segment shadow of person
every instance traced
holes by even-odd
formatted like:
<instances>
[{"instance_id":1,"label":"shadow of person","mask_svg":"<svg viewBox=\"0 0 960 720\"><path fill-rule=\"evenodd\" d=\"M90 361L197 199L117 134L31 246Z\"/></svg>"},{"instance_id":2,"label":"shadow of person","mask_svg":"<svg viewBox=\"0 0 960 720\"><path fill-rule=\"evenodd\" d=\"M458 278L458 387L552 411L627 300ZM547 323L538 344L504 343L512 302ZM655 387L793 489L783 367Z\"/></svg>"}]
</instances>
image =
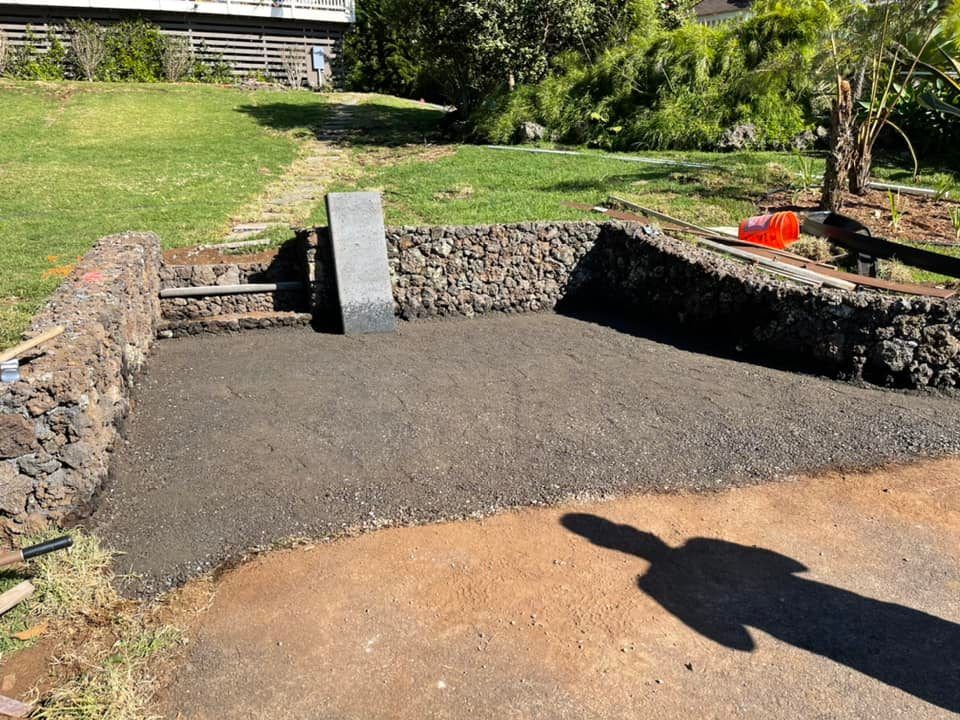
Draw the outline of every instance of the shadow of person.
<instances>
[{"instance_id":1,"label":"shadow of person","mask_svg":"<svg viewBox=\"0 0 960 720\"><path fill-rule=\"evenodd\" d=\"M694 538L674 549L652 534L593 515L572 513L562 517L563 526L596 545L640 557L651 563L646 573L638 578L638 587L693 630L729 648L749 652L756 646L747 628L754 627L796 647L826 657L947 710L960 711L960 625L901 605L884 602L795 575L808 569L799 562L769 550L706 538Z\"/></svg>"}]
</instances>

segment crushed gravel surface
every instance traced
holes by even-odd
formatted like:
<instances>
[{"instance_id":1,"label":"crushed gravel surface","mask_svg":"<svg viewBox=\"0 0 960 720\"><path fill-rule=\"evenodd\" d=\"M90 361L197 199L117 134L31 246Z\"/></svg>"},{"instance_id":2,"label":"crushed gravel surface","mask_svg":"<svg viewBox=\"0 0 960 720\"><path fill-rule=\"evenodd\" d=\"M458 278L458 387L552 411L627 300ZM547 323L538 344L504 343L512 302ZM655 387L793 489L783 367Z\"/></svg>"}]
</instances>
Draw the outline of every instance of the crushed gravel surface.
<instances>
[{"instance_id":1,"label":"crushed gravel surface","mask_svg":"<svg viewBox=\"0 0 960 720\"><path fill-rule=\"evenodd\" d=\"M831 468L848 469L960 452L960 416L956 398L856 386L692 351L605 323L550 314L404 324L397 335L345 337L292 328L166 341L156 345L98 508L89 522L109 545L123 552L118 569L139 576L126 582L128 592L150 595L246 552L294 537L322 537L356 529L489 513L505 507L555 503L567 498L616 495L634 491L706 491Z\"/></svg>"}]
</instances>

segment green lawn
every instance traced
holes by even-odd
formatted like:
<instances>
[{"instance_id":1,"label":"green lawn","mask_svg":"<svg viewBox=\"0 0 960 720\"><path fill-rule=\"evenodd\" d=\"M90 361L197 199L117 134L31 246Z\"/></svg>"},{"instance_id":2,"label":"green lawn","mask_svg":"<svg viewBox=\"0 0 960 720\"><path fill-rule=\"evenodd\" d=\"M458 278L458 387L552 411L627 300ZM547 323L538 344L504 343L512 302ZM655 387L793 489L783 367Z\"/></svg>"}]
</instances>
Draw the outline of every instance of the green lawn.
<instances>
[{"instance_id":1,"label":"green lawn","mask_svg":"<svg viewBox=\"0 0 960 720\"><path fill-rule=\"evenodd\" d=\"M541 155L493 150L478 146L461 146L450 156L427 163L415 162L373 169L356 186L383 190L388 225L460 224L584 218L589 214L563 206L565 202L600 203L610 194L623 195L687 218L698 218L704 225L729 224L756 211L756 199L771 187L789 185L797 161L788 154L750 153L723 155L658 153L656 157L715 164L716 169L691 169L678 166L636 164L608 159L594 153L587 157ZM324 221L323 208L318 208L315 220Z\"/></svg>"},{"instance_id":2,"label":"green lawn","mask_svg":"<svg viewBox=\"0 0 960 720\"><path fill-rule=\"evenodd\" d=\"M546 155L490 149L480 146L458 146L453 154L441 159L376 167L367 172L359 182L345 183L336 189L375 189L384 193L386 220L391 225L491 223L584 218L589 214L565 207L565 202L602 203L611 193L703 225L735 225L757 211L757 200L772 190L797 186L800 161L791 153L753 152L723 154L688 152L637 153L629 157L696 163L711 166L706 168L624 162L598 152L584 151L585 156ZM877 165L876 176L908 184L909 174L896 167ZM818 176L823 173L823 159L812 158L812 172ZM312 221L325 223L325 208L318 207ZM960 192L960 184L954 184L954 192Z\"/></svg>"},{"instance_id":3,"label":"green lawn","mask_svg":"<svg viewBox=\"0 0 960 720\"><path fill-rule=\"evenodd\" d=\"M223 236L231 218L294 160L301 137L310 137L335 105L342 104L361 131L350 139L349 161L335 190L366 188L384 192L388 224L461 224L585 218L589 214L563 206L566 201L597 203L614 193L707 225L733 225L756 210L755 200L771 189L795 184L799 161L789 153L655 153L655 157L705 163L710 169L628 163L590 153L588 157L549 156L499 151L476 146L425 147L425 143L443 144L437 132L444 114L427 106L382 96L320 95L304 92L248 91L213 86L0 82L0 348L13 343L60 279L98 237L123 230L153 230L161 236L165 247L192 245ZM877 175L905 181L902 168L879 165ZM325 223L324 205L319 203L310 220ZM813 160L812 173L822 173L822 161Z\"/></svg>"},{"instance_id":4,"label":"green lawn","mask_svg":"<svg viewBox=\"0 0 960 720\"><path fill-rule=\"evenodd\" d=\"M203 242L226 230L228 218L296 157L297 141L290 133L280 133L257 117L256 108L282 100L285 106L297 108L298 122L304 126L317 125L326 109L322 100L312 93L247 92L208 86L82 84L78 83L0 83L0 347L12 344L67 269L100 236L124 230L153 230L171 247Z\"/></svg>"}]
</instances>

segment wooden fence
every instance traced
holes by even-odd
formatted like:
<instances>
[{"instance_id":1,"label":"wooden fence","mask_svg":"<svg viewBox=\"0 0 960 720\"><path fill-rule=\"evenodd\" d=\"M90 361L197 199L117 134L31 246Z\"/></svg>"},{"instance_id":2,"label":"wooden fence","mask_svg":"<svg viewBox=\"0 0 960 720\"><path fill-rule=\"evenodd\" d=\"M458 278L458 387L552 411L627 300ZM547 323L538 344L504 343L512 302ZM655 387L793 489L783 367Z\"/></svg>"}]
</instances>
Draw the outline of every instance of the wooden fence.
<instances>
[{"instance_id":1,"label":"wooden fence","mask_svg":"<svg viewBox=\"0 0 960 720\"><path fill-rule=\"evenodd\" d=\"M64 26L69 19L84 18L106 25L138 17L159 26L163 33L188 37L198 58L205 60L223 59L238 77L261 73L276 79L284 79L283 54L288 47L309 54L311 47L321 47L325 51L328 78L339 54L347 24L304 21L300 20L251 18L233 15L205 15L190 13L130 12L118 10L80 9L31 6L4 6L0 1L0 26L13 46L24 42L28 27L34 36L33 41L40 49L46 50L48 30L52 30L65 44L69 44L69 34Z\"/></svg>"}]
</instances>

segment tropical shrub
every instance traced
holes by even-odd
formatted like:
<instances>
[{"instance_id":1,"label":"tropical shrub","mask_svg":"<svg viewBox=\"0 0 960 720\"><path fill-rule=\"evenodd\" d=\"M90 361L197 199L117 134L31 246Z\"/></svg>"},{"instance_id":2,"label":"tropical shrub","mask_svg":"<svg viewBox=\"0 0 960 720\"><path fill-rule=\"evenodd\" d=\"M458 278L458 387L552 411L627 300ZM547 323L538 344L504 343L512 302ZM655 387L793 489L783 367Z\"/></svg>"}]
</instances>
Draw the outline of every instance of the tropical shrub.
<instances>
[{"instance_id":1,"label":"tropical shrub","mask_svg":"<svg viewBox=\"0 0 960 720\"><path fill-rule=\"evenodd\" d=\"M913 159L915 175L919 170L918 158L909 137L897 122L908 98L924 83L920 72L924 66L923 58L936 47L938 38L942 35L944 18L958 5L957 0L900 0L895 3L877 3L866 0L846 0L842 21L829 39L832 96L830 148L827 156L821 201L823 206L835 211L842 207L845 191L863 196L868 188L875 147L884 135L893 132L903 140Z\"/></svg>"},{"instance_id":2,"label":"tropical shrub","mask_svg":"<svg viewBox=\"0 0 960 720\"><path fill-rule=\"evenodd\" d=\"M791 148L796 138L812 128L817 114L814 67L818 59L818 40L826 14L824 0L801 0L789 3L772 0L758 0L753 17L741 23L710 27L688 22L671 29L652 17L625 41L609 48L591 64L571 56L554 66L550 75L531 89L503 94L483 104L474 118L478 136L505 143L519 123L530 120L545 124L552 139L573 143L586 143L613 149L649 148L714 149L730 145L729 136L741 129L739 147Z\"/></svg>"},{"instance_id":3,"label":"tropical shrub","mask_svg":"<svg viewBox=\"0 0 960 720\"><path fill-rule=\"evenodd\" d=\"M109 27L106 32L106 57L101 67L100 78L109 81L156 82L163 79L163 66L162 59L164 44L164 39L158 27L141 19L123 21Z\"/></svg>"},{"instance_id":4,"label":"tropical shrub","mask_svg":"<svg viewBox=\"0 0 960 720\"><path fill-rule=\"evenodd\" d=\"M356 30L346 39L344 51L347 87L357 90L374 90L434 100L455 105L465 112L471 112L500 91L538 82L547 75L555 59L573 50L584 59L595 60L609 44L624 42L635 29L657 19L659 0L367 0L358 4Z\"/></svg>"}]
</instances>

